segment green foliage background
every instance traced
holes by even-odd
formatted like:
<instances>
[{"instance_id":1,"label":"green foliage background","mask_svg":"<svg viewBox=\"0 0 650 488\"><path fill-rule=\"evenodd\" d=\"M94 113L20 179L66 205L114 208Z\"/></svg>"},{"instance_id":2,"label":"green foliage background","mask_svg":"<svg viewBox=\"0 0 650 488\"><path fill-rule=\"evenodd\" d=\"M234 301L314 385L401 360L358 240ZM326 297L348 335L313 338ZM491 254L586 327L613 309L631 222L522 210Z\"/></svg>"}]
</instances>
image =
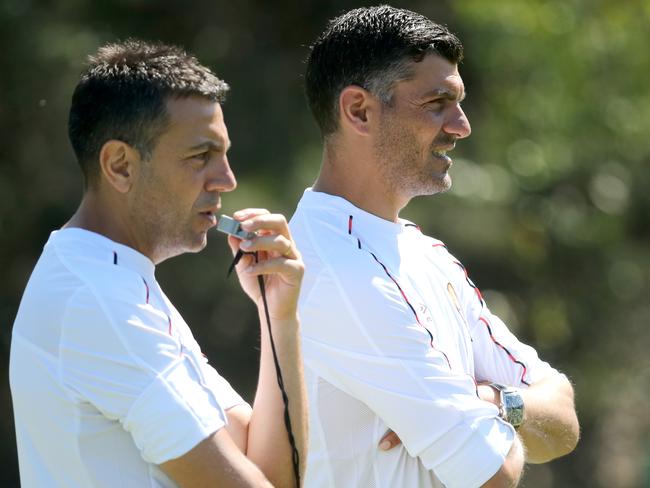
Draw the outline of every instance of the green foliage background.
<instances>
[{"instance_id":1,"label":"green foliage background","mask_svg":"<svg viewBox=\"0 0 650 488\"><path fill-rule=\"evenodd\" d=\"M403 215L419 223L425 232L440 237L465 264L490 303L520 337L536 346L541 355L574 380L583 435L575 453L548 465L529 467L524 487L650 487L650 357L647 352L650 341L650 99L650 1L646 0L411 0L392 3L426 14L457 32L466 46L466 60L461 67L469 95L464 105L473 127L473 136L457 145L453 174L454 188L446 195L414 200ZM302 74L308 46L332 16L368 1L158 0L1 0L0 5L0 288L0 348L2 377L0 433L0 486L19 486L7 370L11 327L23 289L49 232L63 224L75 209L81 194L81 178L66 136L68 102L86 56L104 42L132 36L184 45L233 86L224 110L233 145L231 161L240 183L237 192L223 196L225 214L246 206L261 206L291 214L303 188L312 182L320 162L320 140L302 95ZM160 282L185 316L213 364L251 400L255 389L257 356L257 315L234 282L224 280L229 254L223 239L214 234L208 248L199 255L186 255L162 264L157 271Z\"/></svg>"}]
</instances>

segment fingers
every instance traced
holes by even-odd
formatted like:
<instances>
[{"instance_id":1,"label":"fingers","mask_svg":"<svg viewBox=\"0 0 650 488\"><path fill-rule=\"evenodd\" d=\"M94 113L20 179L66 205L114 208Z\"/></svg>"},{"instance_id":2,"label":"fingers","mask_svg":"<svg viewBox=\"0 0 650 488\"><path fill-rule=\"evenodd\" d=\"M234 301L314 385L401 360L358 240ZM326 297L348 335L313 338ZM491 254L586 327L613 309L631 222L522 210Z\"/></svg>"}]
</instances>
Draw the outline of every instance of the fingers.
<instances>
[{"instance_id":1,"label":"fingers","mask_svg":"<svg viewBox=\"0 0 650 488\"><path fill-rule=\"evenodd\" d=\"M234 212L232 216L235 220L242 221L255 216L260 215L267 214L271 213L267 209L257 208L249 208L240 210Z\"/></svg>"},{"instance_id":2,"label":"fingers","mask_svg":"<svg viewBox=\"0 0 650 488\"><path fill-rule=\"evenodd\" d=\"M240 246L241 249L247 252L262 251L273 252L280 256L292 259L296 258L297 254L291 241L282 235L275 234L259 236L248 240L241 241Z\"/></svg>"},{"instance_id":3,"label":"fingers","mask_svg":"<svg viewBox=\"0 0 650 488\"><path fill-rule=\"evenodd\" d=\"M282 256L291 259L299 259L300 255L292 239L286 218L280 214L271 214L267 209L252 208L237 211L232 216L240 222L242 230L255 233L257 237L247 240L241 241L238 247L246 252L265 251L269 252L271 257L275 257ZM229 239L232 251L236 252L237 248L234 242Z\"/></svg>"},{"instance_id":4,"label":"fingers","mask_svg":"<svg viewBox=\"0 0 650 488\"><path fill-rule=\"evenodd\" d=\"M229 235L227 237L227 241L234 257L239 250L240 244L242 242L239 238Z\"/></svg>"},{"instance_id":5,"label":"fingers","mask_svg":"<svg viewBox=\"0 0 650 488\"><path fill-rule=\"evenodd\" d=\"M379 449L386 451L400 444L401 444L401 440L395 432L389 430L382 438L379 444Z\"/></svg>"},{"instance_id":6,"label":"fingers","mask_svg":"<svg viewBox=\"0 0 650 488\"><path fill-rule=\"evenodd\" d=\"M233 216L236 220L240 221L242 229L249 232L257 232L262 234L269 233L276 233L282 235L288 239L291 239L289 228L286 218L280 214L271 214L265 209L246 209L235 212Z\"/></svg>"},{"instance_id":7,"label":"fingers","mask_svg":"<svg viewBox=\"0 0 650 488\"><path fill-rule=\"evenodd\" d=\"M288 277L291 276L301 278L304 271L304 266L302 261L283 257L264 260L256 263L253 261L246 263L243 272L247 274L254 275L281 274Z\"/></svg>"}]
</instances>

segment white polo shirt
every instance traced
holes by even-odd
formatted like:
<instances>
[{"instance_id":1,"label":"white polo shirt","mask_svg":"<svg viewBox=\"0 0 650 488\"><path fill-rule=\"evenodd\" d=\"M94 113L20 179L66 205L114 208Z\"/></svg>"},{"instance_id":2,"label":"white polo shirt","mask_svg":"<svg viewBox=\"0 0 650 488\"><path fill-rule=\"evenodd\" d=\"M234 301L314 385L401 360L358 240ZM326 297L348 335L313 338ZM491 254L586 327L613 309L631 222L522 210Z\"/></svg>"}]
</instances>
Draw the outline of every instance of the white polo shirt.
<instances>
[{"instance_id":1,"label":"white polo shirt","mask_svg":"<svg viewBox=\"0 0 650 488\"><path fill-rule=\"evenodd\" d=\"M423 235L415 225L402 219L395 224L363 211L341 198L306 190L291 221L291 231L306 264L299 309L310 412L310 442L305 487L342 488L365 487L473 487L482 485L501 467L513 441L515 430L499 418L495 405L478 399L476 382L489 380L523 388L556 371L540 360L533 349L519 342L489 309L459 263L441 242ZM388 428L396 432L404 444L386 452L377 447Z\"/></svg>"},{"instance_id":2,"label":"white polo shirt","mask_svg":"<svg viewBox=\"0 0 650 488\"><path fill-rule=\"evenodd\" d=\"M132 249L86 230L71 228L52 233L27 285L13 328L10 359L10 380L15 419L21 483L22 487L165 487L176 486L156 465L180 456L226 424L226 409L244 402L225 380L208 364L186 323L161 290L154 276L154 265L148 258Z\"/></svg>"}]
</instances>

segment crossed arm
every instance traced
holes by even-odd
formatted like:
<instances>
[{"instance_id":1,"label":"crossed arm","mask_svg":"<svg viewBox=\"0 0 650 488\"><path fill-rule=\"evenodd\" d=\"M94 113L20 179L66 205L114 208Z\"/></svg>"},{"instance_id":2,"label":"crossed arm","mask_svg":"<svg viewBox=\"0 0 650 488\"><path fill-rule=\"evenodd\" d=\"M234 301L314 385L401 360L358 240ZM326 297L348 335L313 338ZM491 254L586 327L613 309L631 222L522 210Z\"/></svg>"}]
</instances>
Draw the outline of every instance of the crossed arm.
<instances>
[{"instance_id":1,"label":"crossed arm","mask_svg":"<svg viewBox=\"0 0 650 488\"><path fill-rule=\"evenodd\" d=\"M537 382L525 389L520 390L525 406L525 416L512 448L500 470L485 484L483 488L493 488L517 486L523 466L525 453L525 461L531 463L544 463L568 454L576 447L579 437L579 425L575 410L573 389L568 379L563 374L556 374ZM484 382L478 386L479 397L498 406L500 402L499 392ZM400 444L400 438L390 430L380 441L380 448L386 450Z\"/></svg>"},{"instance_id":2,"label":"crossed arm","mask_svg":"<svg viewBox=\"0 0 650 488\"><path fill-rule=\"evenodd\" d=\"M519 453L511 451L501 469L483 488L491 488L517 486L523 467L525 448L525 460L530 463L543 463L570 453L577 444L579 436L579 426L574 406L572 385L564 375L557 374L533 384L527 389L520 390L525 406L524 420L519 429L513 448L521 443L524 449L518 448ZM493 387L486 385L479 385L479 397L498 405L500 401L499 394ZM506 469L510 470L509 474L503 473Z\"/></svg>"},{"instance_id":3,"label":"crossed arm","mask_svg":"<svg viewBox=\"0 0 650 488\"><path fill-rule=\"evenodd\" d=\"M306 400L299 340L299 324L297 316L297 299L303 272L303 264L290 235L287 223L283 216L270 214L265 210L250 209L234 213L235 219L242 221L243 230L259 233L257 237L243 243L230 236L229 243L234 253L240 248L249 251L258 251L260 261L256 264L251 255L245 255L236 268L242 288L259 307L261 324L261 351L258 387L253 408L242 405L227 410L228 425L214 433L183 456L163 463L161 468L182 487L296 487L292 464L292 453L284 423L284 406L277 380L257 279L257 275L264 275L273 336L283 377L285 390L289 399L289 414L299 456L301 477L304 477L307 441L307 423Z\"/></svg>"},{"instance_id":4,"label":"crossed arm","mask_svg":"<svg viewBox=\"0 0 650 488\"><path fill-rule=\"evenodd\" d=\"M579 426L574 404L574 396L573 389L568 379L563 374L556 374L532 384L529 388L519 390L525 404L525 412L524 421L517 431L526 449L526 461L530 463L544 463L565 455L571 452L576 447L579 437ZM479 397L498 406L500 400L498 392L488 385L479 385Z\"/></svg>"}]
</instances>

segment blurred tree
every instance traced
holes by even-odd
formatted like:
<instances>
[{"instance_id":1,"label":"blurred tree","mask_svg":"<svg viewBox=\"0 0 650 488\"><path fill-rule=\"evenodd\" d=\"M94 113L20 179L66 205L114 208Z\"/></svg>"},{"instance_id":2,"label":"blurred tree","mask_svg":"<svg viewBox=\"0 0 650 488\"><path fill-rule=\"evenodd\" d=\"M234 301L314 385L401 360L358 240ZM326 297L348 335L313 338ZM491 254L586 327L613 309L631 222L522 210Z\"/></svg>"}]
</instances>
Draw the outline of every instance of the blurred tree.
<instances>
[{"instance_id":1,"label":"blurred tree","mask_svg":"<svg viewBox=\"0 0 650 488\"><path fill-rule=\"evenodd\" d=\"M450 26L466 44L466 60L460 68L470 95L464 105L474 129L472 137L458 144L452 175L455 187L446 195L413 201L403 215L419 223L425 232L442 238L466 265L496 311L546 358L574 380L584 437L575 454L528 471L525 487L650 487L650 418L644 409L650 402L650 357L647 352L650 336L650 172L646 171L650 160L650 92L647 87L650 63L645 51L650 42L650 2L646 0L502 0L498 3L477 0L437 1L393 1ZM109 2L26 0L0 1L0 245L0 307L2 371L1 406L12 412L6 370L12 324L23 289L49 232L66 222L81 196L81 179L66 136L67 106L86 55L106 41L133 36L183 45L233 86L224 110L233 144L231 159L240 184L236 192L224 196L224 213L246 206L263 206L290 214L304 187L313 181L320 162L320 141L302 96L302 75L309 45L330 18L347 9L377 2L315 1L114 0ZM213 364L247 397L252 399L257 367L257 316L234 282L224 280L230 252L216 234L203 254L178 257L159 266L158 278L186 318ZM0 420L0 455L6 467L0 475L0 486L18 486L14 430L11 414Z\"/></svg>"}]
</instances>

